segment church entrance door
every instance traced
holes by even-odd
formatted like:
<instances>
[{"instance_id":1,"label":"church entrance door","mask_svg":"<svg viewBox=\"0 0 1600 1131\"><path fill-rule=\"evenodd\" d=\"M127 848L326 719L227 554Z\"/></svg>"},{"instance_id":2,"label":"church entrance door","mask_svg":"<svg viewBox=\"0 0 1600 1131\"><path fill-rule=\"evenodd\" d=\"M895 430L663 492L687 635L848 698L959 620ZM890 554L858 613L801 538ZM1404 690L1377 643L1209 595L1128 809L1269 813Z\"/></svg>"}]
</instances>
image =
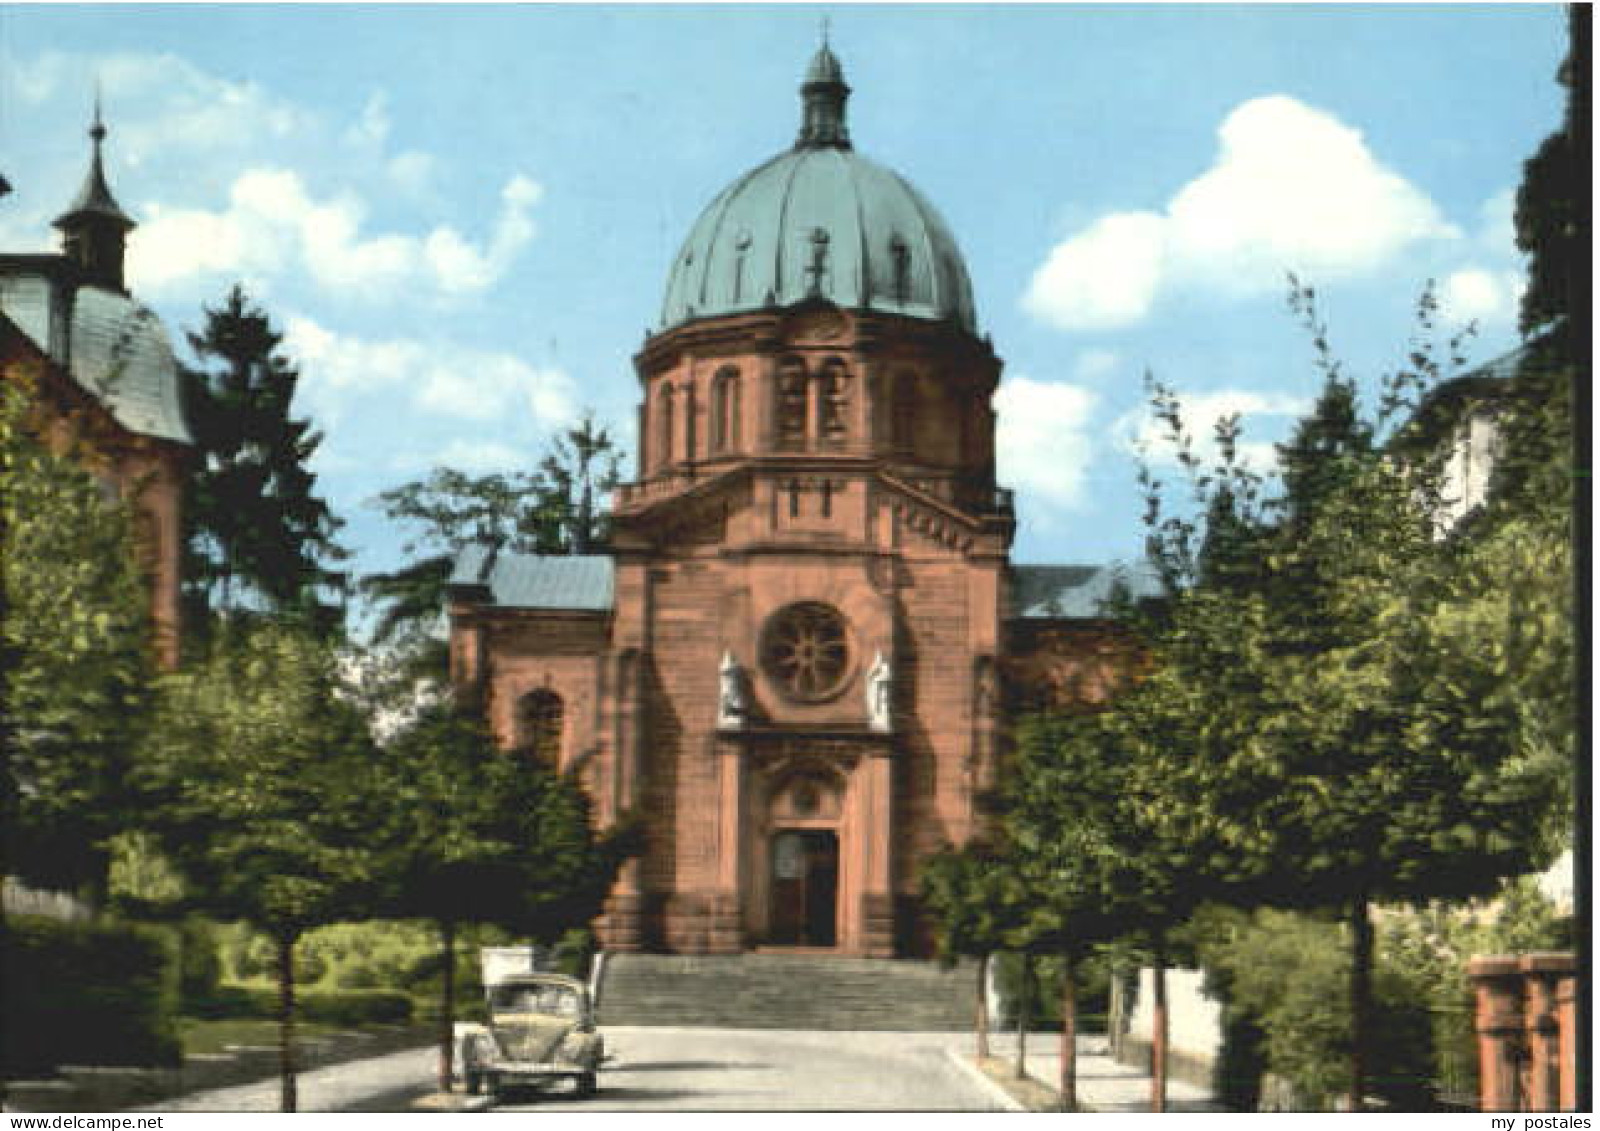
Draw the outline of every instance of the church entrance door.
<instances>
[{"instance_id":1,"label":"church entrance door","mask_svg":"<svg viewBox=\"0 0 1600 1131\"><path fill-rule=\"evenodd\" d=\"M837 939L837 900L839 865L838 836L833 830L789 829L776 832L771 843L771 927L770 942L778 945L835 946Z\"/></svg>"}]
</instances>

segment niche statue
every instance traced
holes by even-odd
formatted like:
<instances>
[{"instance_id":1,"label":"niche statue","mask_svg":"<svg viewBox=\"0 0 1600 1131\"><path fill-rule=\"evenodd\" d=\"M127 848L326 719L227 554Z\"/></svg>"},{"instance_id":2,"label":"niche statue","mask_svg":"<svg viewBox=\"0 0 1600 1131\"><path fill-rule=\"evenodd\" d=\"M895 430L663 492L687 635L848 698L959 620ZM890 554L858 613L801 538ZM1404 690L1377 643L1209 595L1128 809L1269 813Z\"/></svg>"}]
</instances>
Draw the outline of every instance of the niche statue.
<instances>
[{"instance_id":1,"label":"niche statue","mask_svg":"<svg viewBox=\"0 0 1600 1131\"><path fill-rule=\"evenodd\" d=\"M867 674L866 685L867 710L870 728L876 732L886 733L892 731L892 688L893 676L891 664L881 650L876 656Z\"/></svg>"},{"instance_id":2,"label":"niche statue","mask_svg":"<svg viewBox=\"0 0 1600 1131\"><path fill-rule=\"evenodd\" d=\"M744 726L747 713L742 671L730 652L725 652L719 667L719 698L717 726L721 729L738 729Z\"/></svg>"}]
</instances>

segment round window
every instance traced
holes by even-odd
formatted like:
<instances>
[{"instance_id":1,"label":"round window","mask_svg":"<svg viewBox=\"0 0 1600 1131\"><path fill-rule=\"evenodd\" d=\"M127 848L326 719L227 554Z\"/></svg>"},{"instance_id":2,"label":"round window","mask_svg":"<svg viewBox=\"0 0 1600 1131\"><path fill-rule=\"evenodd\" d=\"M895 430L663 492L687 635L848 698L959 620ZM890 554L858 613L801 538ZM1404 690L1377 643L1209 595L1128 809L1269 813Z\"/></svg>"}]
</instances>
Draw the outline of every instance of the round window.
<instances>
[{"instance_id":1,"label":"round window","mask_svg":"<svg viewBox=\"0 0 1600 1131\"><path fill-rule=\"evenodd\" d=\"M761 658L766 673L785 695L804 701L820 701L838 693L849 673L850 654L848 632L844 619L836 610L818 603L801 603L782 609L769 620L763 635Z\"/></svg>"}]
</instances>

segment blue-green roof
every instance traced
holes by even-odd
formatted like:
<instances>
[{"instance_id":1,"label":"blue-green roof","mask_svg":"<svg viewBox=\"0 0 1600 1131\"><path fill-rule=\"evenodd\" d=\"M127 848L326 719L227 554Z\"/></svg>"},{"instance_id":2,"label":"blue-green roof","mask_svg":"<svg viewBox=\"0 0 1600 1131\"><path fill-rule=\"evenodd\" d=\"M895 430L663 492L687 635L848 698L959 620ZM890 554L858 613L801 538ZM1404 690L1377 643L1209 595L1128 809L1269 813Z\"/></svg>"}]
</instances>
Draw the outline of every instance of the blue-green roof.
<instances>
[{"instance_id":1,"label":"blue-green roof","mask_svg":"<svg viewBox=\"0 0 1600 1131\"><path fill-rule=\"evenodd\" d=\"M768 161L733 182L702 212L670 268L660 322L665 329L701 318L791 306L818 299L849 309L868 309L930 320L953 320L972 333L976 325L971 286L964 260L948 226L929 202L902 176L852 151L843 122L844 87L835 58L825 47L813 62L809 85L825 105L804 126L797 147Z\"/></svg>"},{"instance_id":2,"label":"blue-green roof","mask_svg":"<svg viewBox=\"0 0 1600 1131\"><path fill-rule=\"evenodd\" d=\"M1149 563L1133 565L1017 565L1010 567L1011 616L1018 619L1095 619L1106 616L1113 596L1120 589L1135 601L1157 598L1164 594L1160 576Z\"/></svg>"},{"instance_id":3,"label":"blue-green roof","mask_svg":"<svg viewBox=\"0 0 1600 1131\"><path fill-rule=\"evenodd\" d=\"M614 603L614 563L608 555L542 555L495 552L488 546L475 545L465 548L457 559L449 582L450 586L484 586L493 605L510 608L588 611L610 611Z\"/></svg>"}]
</instances>

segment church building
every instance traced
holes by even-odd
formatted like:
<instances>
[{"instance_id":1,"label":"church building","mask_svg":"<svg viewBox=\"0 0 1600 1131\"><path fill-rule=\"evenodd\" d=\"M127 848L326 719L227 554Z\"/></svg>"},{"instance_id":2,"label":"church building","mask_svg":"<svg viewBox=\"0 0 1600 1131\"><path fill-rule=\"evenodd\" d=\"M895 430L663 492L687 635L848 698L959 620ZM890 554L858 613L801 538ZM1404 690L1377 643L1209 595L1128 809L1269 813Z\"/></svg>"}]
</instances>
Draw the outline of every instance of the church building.
<instances>
[{"instance_id":1,"label":"church building","mask_svg":"<svg viewBox=\"0 0 1600 1131\"><path fill-rule=\"evenodd\" d=\"M1116 586L1150 596L1154 577L1096 566L1012 566L1013 497L996 482L994 395L1003 365L980 328L965 260L946 222L907 179L856 152L847 124L848 87L837 57L823 45L803 78L800 131L792 147L736 179L707 205L668 270L660 320L635 357L640 394L638 477L615 492L607 553L547 558L472 547L457 560L449 595L452 667L457 684L478 697L506 747L580 775L604 824L631 814L643 823L645 851L623 871L599 928L606 948L704 954L793 947L869 958L926 954L928 937L917 906L917 866L932 853L983 831L982 797L1000 768L1007 712L1021 704L1101 700L1134 652L1102 609Z\"/></svg>"},{"instance_id":2,"label":"church building","mask_svg":"<svg viewBox=\"0 0 1600 1131\"><path fill-rule=\"evenodd\" d=\"M193 443L182 409L177 369L168 332L157 315L130 295L123 275L127 236L136 225L115 200L105 176L102 149L107 133L97 109L90 133L93 147L89 168L77 197L54 223L63 238L60 253L0 253L0 380L26 383L35 406L40 432L57 451L71 449L85 460L109 493L132 504L141 563L148 579L157 657L168 669L177 665L180 632L181 506Z\"/></svg>"}]
</instances>

